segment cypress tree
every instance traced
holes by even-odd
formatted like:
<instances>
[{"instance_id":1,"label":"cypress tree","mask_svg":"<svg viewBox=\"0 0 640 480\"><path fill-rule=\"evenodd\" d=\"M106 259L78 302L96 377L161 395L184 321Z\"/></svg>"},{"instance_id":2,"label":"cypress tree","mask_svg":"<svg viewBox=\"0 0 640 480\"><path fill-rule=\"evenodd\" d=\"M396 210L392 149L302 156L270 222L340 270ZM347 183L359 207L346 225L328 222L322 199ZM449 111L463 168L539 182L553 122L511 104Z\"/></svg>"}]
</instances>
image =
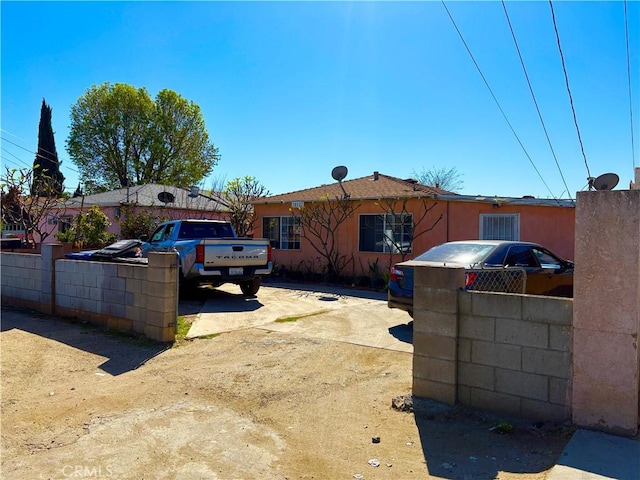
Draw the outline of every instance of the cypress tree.
<instances>
[{"instance_id":1,"label":"cypress tree","mask_svg":"<svg viewBox=\"0 0 640 480\"><path fill-rule=\"evenodd\" d=\"M46 104L45 99L43 99L39 126L38 139L38 150L34 161L32 194L42 196L59 196L62 194L65 177L60 171L60 164L56 149L54 135L51 124L52 110L50 106Z\"/></svg>"},{"instance_id":2,"label":"cypress tree","mask_svg":"<svg viewBox=\"0 0 640 480\"><path fill-rule=\"evenodd\" d=\"M81 184L79 182L78 186L73 195L73 198L79 197L83 196L83 192L81 188Z\"/></svg>"}]
</instances>

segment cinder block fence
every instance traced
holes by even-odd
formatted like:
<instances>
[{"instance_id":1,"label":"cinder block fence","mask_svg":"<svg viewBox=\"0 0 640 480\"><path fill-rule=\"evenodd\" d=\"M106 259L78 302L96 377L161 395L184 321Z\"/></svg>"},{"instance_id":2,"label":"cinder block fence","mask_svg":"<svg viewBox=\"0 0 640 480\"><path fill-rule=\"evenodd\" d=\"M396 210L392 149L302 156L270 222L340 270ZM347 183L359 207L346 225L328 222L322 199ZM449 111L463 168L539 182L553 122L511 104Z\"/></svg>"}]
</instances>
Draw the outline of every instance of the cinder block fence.
<instances>
[{"instance_id":1,"label":"cinder block fence","mask_svg":"<svg viewBox=\"0 0 640 480\"><path fill-rule=\"evenodd\" d=\"M62 244L43 244L40 254L1 252L1 283L3 304L32 309L45 313L87 320L95 325L142 334L151 339L162 342L169 342L175 339L178 305L177 274L177 259L175 253L149 253L148 264L129 264L65 259Z\"/></svg>"},{"instance_id":2,"label":"cinder block fence","mask_svg":"<svg viewBox=\"0 0 640 480\"><path fill-rule=\"evenodd\" d=\"M464 291L464 268L417 267L415 273L414 296L415 300L414 321L413 395L426 397L450 404L459 403L489 410L519 415L537 420L556 421L570 420L571 416L569 388L571 375L571 330L573 301L569 299L510 294Z\"/></svg>"},{"instance_id":3,"label":"cinder block fence","mask_svg":"<svg viewBox=\"0 0 640 480\"><path fill-rule=\"evenodd\" d=\"M576 210L574 300L523 295L464 292L464 269L419 267L415 271L414 294L414 345L413 394L452 404L458 402L498 411L517 413L527 417L554 420L570 419L578 426L632 437L638 433L640 420L640 351L637 346L640 333L640 190L578 192Z\"/></svg>"}]
</instances>

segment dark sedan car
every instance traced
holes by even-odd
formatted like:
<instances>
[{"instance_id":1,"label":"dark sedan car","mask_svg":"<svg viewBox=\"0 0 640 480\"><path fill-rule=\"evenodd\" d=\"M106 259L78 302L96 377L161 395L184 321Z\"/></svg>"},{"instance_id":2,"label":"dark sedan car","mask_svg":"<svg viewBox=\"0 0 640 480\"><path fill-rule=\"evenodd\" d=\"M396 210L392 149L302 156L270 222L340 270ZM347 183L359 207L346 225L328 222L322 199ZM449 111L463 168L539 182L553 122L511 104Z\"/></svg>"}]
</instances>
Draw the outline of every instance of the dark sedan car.
<instances>
[{"instance_id":1,"label":"dark sedan car","mask_svg":"<svg viewBox=\"0 0 640 480\"><path fill-rule=\"evenodd\" d=\"M526 271L526 288L524 293L531 294L569 297L573 297L573 262L564 259L542 246L529 242L481 240L448 242L434 247L412 260L396 264L391 268L388 292L388 307L403 309L413 316L413 267L421 265L463 267L469 270L486 269L500 269L506 267L520 267ZM466 273L466 289L474 290L474 283L480 277L475 273Z\"/></svg>"}]
</instances>

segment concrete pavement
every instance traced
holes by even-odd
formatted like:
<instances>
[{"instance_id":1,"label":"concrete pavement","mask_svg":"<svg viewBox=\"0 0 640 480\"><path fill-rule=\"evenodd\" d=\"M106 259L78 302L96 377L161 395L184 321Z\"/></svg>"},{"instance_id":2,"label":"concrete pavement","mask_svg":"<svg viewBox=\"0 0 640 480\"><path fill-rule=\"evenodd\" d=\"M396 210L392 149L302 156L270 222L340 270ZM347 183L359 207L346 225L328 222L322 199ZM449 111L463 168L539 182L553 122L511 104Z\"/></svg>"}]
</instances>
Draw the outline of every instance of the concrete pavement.
<instances>
[{"instance_id":1,"label":"concrete pavement","mask_svg":"<svg viewBox=\"0 0 640 480\"><path fill-rule=\"evenodd\" d=\"M576 430L557 462L548 475L546 480L596 480L605 479L628 480L640 480L640 438L627 438L589 430Z\"/></svg>"},{"instance_id":2,"label":"concrete pavement","mask_svg":"<svg viewBox=\"0 0 640 480\"><path fill-rule=\"evenodd\" d=\"M375 292L327 286L269 283L261 287L255 298L244 298L236 285L223 285L210 294L186 337L191 338L249 328L257 328L273 331L299 334L307 336L351 343L366 346L408 352L413 352L411 317L405 312L386 307L386 292Z\"/></svg>"}]
</instances>

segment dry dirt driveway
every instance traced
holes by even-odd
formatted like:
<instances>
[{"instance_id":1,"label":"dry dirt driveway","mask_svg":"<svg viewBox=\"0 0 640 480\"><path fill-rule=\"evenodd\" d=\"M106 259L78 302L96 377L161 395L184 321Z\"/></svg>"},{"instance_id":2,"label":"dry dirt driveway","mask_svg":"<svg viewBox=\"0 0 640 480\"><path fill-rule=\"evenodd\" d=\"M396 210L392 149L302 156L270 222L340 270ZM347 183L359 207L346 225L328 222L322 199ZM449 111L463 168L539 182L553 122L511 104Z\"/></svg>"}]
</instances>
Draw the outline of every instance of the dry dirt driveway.
<instances>
[{"instance_id":1,"label":"dry dirt driveway","mask_svg":"<svg viewBox=\"0 0 640 480\"><path fill-rule=\"evenodd\" d=\"M411 352L365 346L315 335L308 327L278 331L273 322L186 342L171 348L100 331L88 325L3 308L1 337L2 427L1 463L3 479L115 478L120 479L422 479L426 478L477 479L543 479L570 437L565 429L531 424L525 421L425 402L419 414L399 411L391 407L392 398L411 393ZM196 315L209 300L202 298L181 304L182 313ZM507 421L516 428L509 434L499 434L490 428L500 421ZM280 324L321 322L322 314ZM237 297L227 298L229 305L242 301L238 290ZM256 299L265 300L268 289L261 289ZM380 315L385 315L386 303L379 301ZM398 324L399 332L410 327ZM340 310L333 310L330 323Z\"/></svg>"}]
</instances>

